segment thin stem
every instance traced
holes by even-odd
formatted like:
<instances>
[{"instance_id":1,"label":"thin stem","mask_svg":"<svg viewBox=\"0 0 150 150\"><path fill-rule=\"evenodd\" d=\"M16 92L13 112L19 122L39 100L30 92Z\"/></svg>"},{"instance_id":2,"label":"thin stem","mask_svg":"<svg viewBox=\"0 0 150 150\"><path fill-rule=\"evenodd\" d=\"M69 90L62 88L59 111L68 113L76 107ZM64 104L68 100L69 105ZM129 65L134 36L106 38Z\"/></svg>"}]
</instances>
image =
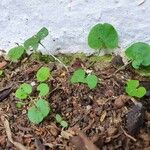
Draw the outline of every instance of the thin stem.
<instances>
[{"instance_id":1,"label":"thin stem","mask_svg":"<svg viewBox=\"0 0 150 150\"><path fill-rule=\"evenodd\" d=\"M57 61L64 66L64 67L68 72L68 69L66 65L60 60L48 51L46 47L40 42L39 44L44 48L49 55L50 55Z\"/></svg>"}]
</instances>

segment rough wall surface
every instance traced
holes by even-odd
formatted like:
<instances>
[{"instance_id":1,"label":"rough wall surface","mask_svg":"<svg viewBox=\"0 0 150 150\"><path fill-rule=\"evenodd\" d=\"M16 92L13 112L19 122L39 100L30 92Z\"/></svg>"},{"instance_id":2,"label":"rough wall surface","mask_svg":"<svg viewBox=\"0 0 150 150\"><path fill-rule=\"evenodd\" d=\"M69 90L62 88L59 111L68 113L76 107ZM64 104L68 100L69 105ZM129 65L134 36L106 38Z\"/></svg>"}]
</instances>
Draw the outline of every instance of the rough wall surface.
<instances>
[{"instance_id":1,"label":"rough wall surface","mask_svg":"<svg viewBox=\"0 0 150 150\"><path fill-rule=\"evenodd\" d=\"M88 32L92 26L99 22L103 23L106 22L110 23L114 25L118 31L120 38L120 46L123 48L129 44L135 41L139 41L150 42L150 0L1 0L0 3L0 49L4 49L7 50L15 45L15 43L23 43L25 39L31 36L35 33L42 27L47 27L51 31L50 35L46 39L44 43L47 48L52 52L56 51L63 52L73 52L80 51L88 53L93 51L87 46L87 36Z\"/></svg>"}]
</instances>

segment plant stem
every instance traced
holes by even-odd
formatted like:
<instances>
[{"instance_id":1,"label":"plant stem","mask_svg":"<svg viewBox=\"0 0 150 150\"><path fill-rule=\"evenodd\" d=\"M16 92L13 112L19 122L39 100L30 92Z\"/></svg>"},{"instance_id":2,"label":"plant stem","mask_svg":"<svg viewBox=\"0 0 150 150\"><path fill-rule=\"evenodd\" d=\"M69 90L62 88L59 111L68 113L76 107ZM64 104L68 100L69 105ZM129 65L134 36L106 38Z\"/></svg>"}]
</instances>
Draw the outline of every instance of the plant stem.
<instances>
[{"instance_id":1,"label":"plant stem","mask_svg":"<svg viewBox=\"0 0 150 150\"><path fill-rule=\"evenodd\" d=\"M68 69L66 65L60 60L48 51L46 47L40 42L39 44L44 48L49 55L50 55L57 61L64 66L64 67L68 72Z\"/></svg>"}]
</instances>

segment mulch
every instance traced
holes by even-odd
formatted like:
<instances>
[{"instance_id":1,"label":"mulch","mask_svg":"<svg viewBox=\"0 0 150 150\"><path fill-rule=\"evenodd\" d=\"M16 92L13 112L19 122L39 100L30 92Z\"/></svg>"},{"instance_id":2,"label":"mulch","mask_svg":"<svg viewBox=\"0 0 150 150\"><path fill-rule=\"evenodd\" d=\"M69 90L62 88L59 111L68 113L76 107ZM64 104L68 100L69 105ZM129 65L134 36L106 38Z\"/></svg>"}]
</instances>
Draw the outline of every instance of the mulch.
<instances>
[{"instance_id":1,"label":"mulch","mask_svg":"<svg viewBox=\"0 0 150 150\"><path fill-rule=\"evenodd\" d=\"M114 73L118 68L118 63L122 64L119 59L115 57L111 62L107 62L107 64L103 65L104 62L97 62L89 65L88 59L86 60L76 59L68 68L68 72L59 64L55 62L44 63L43 61L32 60L27 58L17 63L12 63L8 62L3 66L5 74L5 76L0 79L0 119L1 117L0 126L0 150L15 150L20 149L12 142L16 142L31 150L75 150L73 149L82 150L94 150L98 149L105 150L150 150L150 100L149 93L141 99L137 100L128 96L125 92L125 86L128 79L139 79L142 86L143 84L149 91L150 85L149 78L144 78L135 73L130 65L114 74ZM38 125L32 124L27 117L27 109L29 106L30 99L25 100L26 105L21 108L16 108L16 104L19 100L15 98L15 92L18 86L22 83L32 83L37 84L35 75L37 71L41 66L47 66L51 68L53 78L47 81L51 88L51 91L48 96L47 99L51 105L52 111L43 122ZM72 73L78 68L82 68L91 70L99 77L100 82L96 88L91 90L84 84L71 84L70 80ZM69 128L64 130L56 123L54 118L57 113L62 115L65 120L69 123ZM34 91L30 97L34 98L38 97L36 91ZM10 126L12 141L8 135L8 130ZM2 56L0 62L4 62L5 60Z\"/></svg>"}]
</instances>

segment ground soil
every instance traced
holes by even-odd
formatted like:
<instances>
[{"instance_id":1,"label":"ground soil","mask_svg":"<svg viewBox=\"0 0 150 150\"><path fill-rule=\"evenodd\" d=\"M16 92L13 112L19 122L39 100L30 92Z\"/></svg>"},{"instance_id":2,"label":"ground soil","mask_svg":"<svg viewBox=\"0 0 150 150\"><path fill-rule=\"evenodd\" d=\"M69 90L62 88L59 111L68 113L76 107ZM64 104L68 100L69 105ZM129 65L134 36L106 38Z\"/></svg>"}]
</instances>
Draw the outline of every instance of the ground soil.
<instances>
[{"instance_id":1,"label":"ground soil","mask_svg":"<svg viewBox=\"0 0 150 150\"><path fill-rule=\"evenodd\" d=\"M137 79L141 81L141 84L149 90L150 84L149 78L144 78L137 75L130 65L129 65L115 73L115 71L123 65L121 60L115 57L111 62L107 61L105 64L101 61L92 62L88 63L88 58L84 60L77 58L68 66L68 72L59 64L55 62L47 62L26 58L17 63L12 63L8 62L4 67L5 76L0 79L0 118L1 116L0 125L0 150L17 150L16 146L11 141L8 134L3 118L7 119L10 127L13 141L15 141L27 147L31 150L42 150L46 149L63 150L72 150L76 149L81 150L92 150L96 149L107 150L150 150L150 101L149 94L140 100L137 100L129 97L125 92L125 86L128 79ZM51 68L53 77L46 82L51 86L51 91L48 96L47 99L51 105L52 111L43 122L38 125L32 124L27 117L27 110L30 104L30 98L24 101L26 105L21 108L16 108L16 104L19 100L15 98L15 92L18 86L22 83L35 83L34 91L31 96L33 98L37 98L36 85L37 83L35 75L37 71L42 66L47 66ZM84 84L71 84L70 79L72 74L76 69L83 67L85 70L90 69L99 77L100 81L96 89L91 90ZM56 123L54 118L57 113L62 115L65 120L69 123L69 128L64 130ZM137 102L142 104L142 110L136 111ZM6 60L1 56L0 62L4 62ZM134 116L137 112L138 116ZM94 146L91 149L90 146Z\"/></svg>"}]
</instances>

